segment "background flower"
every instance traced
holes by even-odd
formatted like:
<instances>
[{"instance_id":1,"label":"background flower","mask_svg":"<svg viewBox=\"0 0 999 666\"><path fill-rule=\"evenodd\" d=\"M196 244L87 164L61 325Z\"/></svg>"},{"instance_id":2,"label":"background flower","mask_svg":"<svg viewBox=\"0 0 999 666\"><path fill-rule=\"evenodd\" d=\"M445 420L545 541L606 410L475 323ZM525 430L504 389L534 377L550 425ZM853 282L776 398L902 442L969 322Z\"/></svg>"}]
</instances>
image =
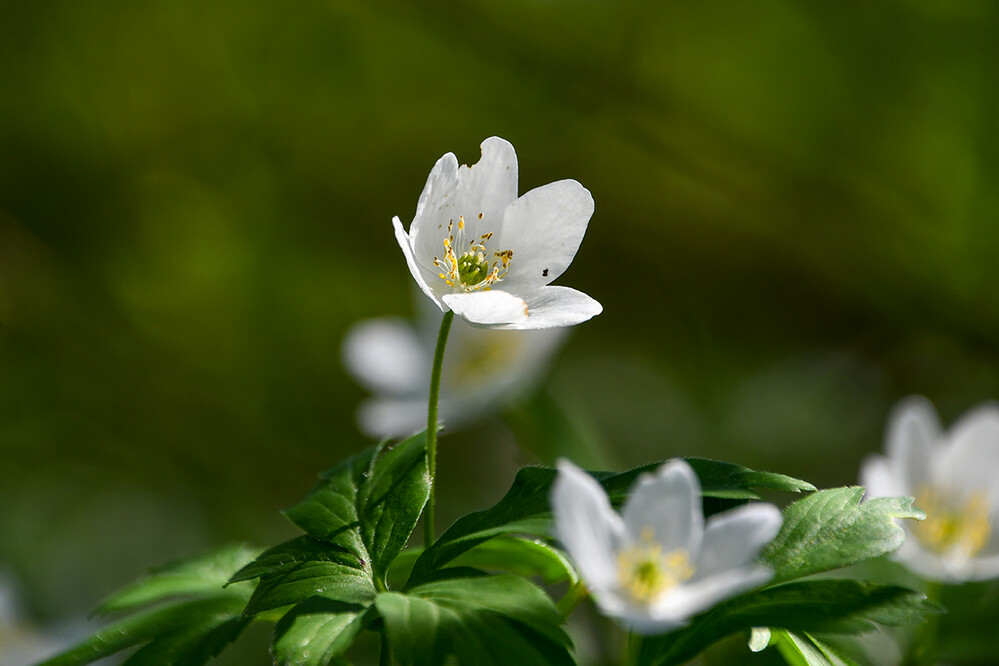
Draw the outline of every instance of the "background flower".
<instances>
[{"instance_id":1,"label":"background flower","mask_svg":"<svg viewBox=\"0 0 999 666\"><path fill-rule=\"evenodd\" d=\"M766 582L773 574L755 561L763 547L775 537L782 523L781 513L773 504L750 504L712 516L705 525L701 504L700 483L690 465L680 459L667 462L654 474L642 475L633 487L620 515L614 512L602 487L588 474L566 460L560 460L551 499L557 537L564 544L603 613L616 619L633 631L644 634L664 633L685 624L690 617L707 609L722 600Z\"/></svg>"},{"instance_id":2,"label":"background flower","mask_svg":"<svg viewBox=\"0 0 999 666\"><path fill-rule=\"evenodd\" d=\"M867 489L867 497L894 496L915 497L915 505L927 514L922 522L900 521L908 536L896 557L918 573L930 579L955 582L987 579L999 576L999 457L999 403L986 403L966 413L945 432L941 427L932 404L923 397L910 397L896 406L889 419L886 436L886 455L872 455L861 468L861 482Z\"/></svg>"},{"instance_id":3,"label":"background flower","mask_svg":"<svg viewBox=\"0 0 999 666\"><path fill-rule=\"evenodd\" d=\"M429 377L441 315L435 308L422 307L417 324L404 319L388 317L360 322L349 330L343 342L343 357L345 365L358 381L376 395L360 405L357 417L362 431L377 437L403 436L426 428ZM522 331L507 331L476 328L459 319L452 324L443 366L439 418L448 430L461 429L488 412L502 407L531 389L544 375L554 354L566 338L568 332L562 328Z\"/></svg>"}]
</instances>

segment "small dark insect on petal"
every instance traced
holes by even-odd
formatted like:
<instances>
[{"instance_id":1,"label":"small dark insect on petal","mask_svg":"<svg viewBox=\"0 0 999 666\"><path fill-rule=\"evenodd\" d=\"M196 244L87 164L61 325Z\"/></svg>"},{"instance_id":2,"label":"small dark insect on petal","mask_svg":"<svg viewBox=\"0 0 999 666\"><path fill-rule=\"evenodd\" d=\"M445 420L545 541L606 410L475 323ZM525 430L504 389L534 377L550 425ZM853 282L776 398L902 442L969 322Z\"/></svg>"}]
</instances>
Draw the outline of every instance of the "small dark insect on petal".
<instances>
[{"instance_id":1,"label":"small dark insect on petal","mask_svg":"<svg viewBox=\"0 0 999 666\"><path fill-rule=\"evenodd\" d=\"M548 275L549 270L550 269L547 268L543 269L542 274L543 277L547 277Z\"/></svg>"}]
</instances>

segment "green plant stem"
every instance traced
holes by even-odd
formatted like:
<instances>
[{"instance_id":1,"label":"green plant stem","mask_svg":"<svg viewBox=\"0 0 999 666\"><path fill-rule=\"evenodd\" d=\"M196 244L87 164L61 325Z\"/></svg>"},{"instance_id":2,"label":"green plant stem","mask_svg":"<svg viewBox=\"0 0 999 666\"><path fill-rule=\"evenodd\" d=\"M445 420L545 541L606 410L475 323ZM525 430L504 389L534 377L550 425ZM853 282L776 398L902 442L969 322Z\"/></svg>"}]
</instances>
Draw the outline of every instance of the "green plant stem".
<instances>
[{"instance_id":1,"label":"green plant stem","mask_svg":"<svg viewBox=\"0 0 999 666\"><path fill-rule=\"evenodd\" d=\"M642 645L642 637L637 634L631 633L629 632L627 636L626 647L627 654L623 663L627 664L629 666L639 666L640 653Z\"/></svg>"},{"instance_id":2,"label":"green plant stem","mask_svg":"<svg viewBox=\"0 0 999 666\"><path fill-rule=\"evenodd\" d=\"M571 586L557 604L557 609L566 620L579 603L588 596L588 591L584 583L580 580Z\"/></svg>"},{"instance_id":3,"label":"green plant stem","mask_svg":"<svg viewBox=\"0 0 999 666\"><path fill-rule=\"evenodd\" d=\"M438 409L442 366L447 339L454 316L454 312L449 310L443 316L436 346L431 377L428 411L428 419L426 435L426 451L428 471L430 482L430 489L424 517L424 544L427 548L433 543L435 531L434 526L434 518L436 487L436 447L438 427Z\"/></svg>"},{"instance_id":4,"label":"green plant stem","mask_svg":"<svg viewBox=\"0 0 999 666\"><path fill-rule=\"evenodd\" d=\"M391 647L387 635L387 628L382 630L381 639L381 643L379 655L379 666L392 666L392 658Z\"/></svg>"},{"instance_id":5,"label":"green plant stem","mask_svg":"<svg viewBox=\"0 0 999 666\"><path fill-rule=\"evenodd\" d=\"M907 657L903 662L907 666L928 666L936 663L939 650L939 633L940 615L932 614L918 627ZM923 591L929 601L939 604L944 586L937 581L928 581Z\"/></svg>"}]
</instances>

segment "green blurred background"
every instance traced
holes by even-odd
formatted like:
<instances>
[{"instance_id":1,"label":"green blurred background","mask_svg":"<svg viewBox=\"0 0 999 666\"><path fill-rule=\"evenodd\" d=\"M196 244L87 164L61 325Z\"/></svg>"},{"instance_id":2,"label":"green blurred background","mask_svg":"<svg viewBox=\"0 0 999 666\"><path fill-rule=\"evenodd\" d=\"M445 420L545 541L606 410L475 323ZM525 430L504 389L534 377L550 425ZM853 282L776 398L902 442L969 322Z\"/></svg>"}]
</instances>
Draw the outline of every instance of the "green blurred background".
<instances>
[{"instance_id":1,"label":"green blurred background","mask_svg":"<svg viewBox=\"0 0 999 666\"><path fill-rule=\"evenodd\" d=\"M230 540L267 544L295 533L277 513L310 489L318 471L366 445L353 422L363 392L342 369L339 344L348 325L363 318L413 312L411 279L391 231L392 214L409 221L431 164L447 150L474 164L481 139L500 134L519 149L522 192L559 178L576 178L592 191L597 208L580 251L562 282L601 300L605 313L577 330L553 367L547 392L621 467L675 455L703 455L794 474L824 485L852 483L864 454L880 449L885 413L910 392L928 395L948 422L981 400L999 396L999 5L984 1L854 3L463 0L458 2L211 0L165 2L0 1L0 565L20 578L33 617L51 622L84 614L104 595L154 565ZM496 416L441 441L443 519L494 502L525 460L506 422Z\"/></svg>"}]
</instances>

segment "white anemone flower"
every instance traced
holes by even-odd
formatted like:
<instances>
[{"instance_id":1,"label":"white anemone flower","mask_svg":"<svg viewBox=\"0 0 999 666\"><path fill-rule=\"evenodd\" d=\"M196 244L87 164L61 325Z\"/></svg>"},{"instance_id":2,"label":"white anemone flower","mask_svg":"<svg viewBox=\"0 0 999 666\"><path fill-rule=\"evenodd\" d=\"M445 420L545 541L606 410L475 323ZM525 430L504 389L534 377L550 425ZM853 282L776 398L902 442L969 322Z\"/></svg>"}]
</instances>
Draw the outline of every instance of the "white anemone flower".
<instances>
[{"instance_id":1,"label":"white anemone flower","mask_svg":"<svg viewBox=\"0 0 999 666\"><path fill-rule=\"evenodd\" d=\"M890 416L886 436L886 456L876 455L865 461L861 470L861 482L867 489L868 497L891 496L915 497L915 506L925 511L926 519L919 522L899 521L909 536L895 556L915 572L929 579L945 582L977 581L999 577L999 458L999 403L986 403L965 414L946 433L942 429L933 406L927 399L918 396L908 398L897 405Z\"/></svg>"},{"instance_id":2,"label":"white anemone flower","mask_svg":"<svg viewBox=\"0 0 999 666\"><path fill-rule=\"evenodd\" d=\"M475 326L506 329L537 329L576 325L602 312L602 305L585 294L565 286L548 286L566 270L578 250L594 208L592 195L575 180L562 180L539 187L518 198L518 163L512 144L495 136L481 143L482 157L474 166L459 166L453 153L444 154L433 167L422 193L408 234L398 217L393 218L394 231L418 287L444 312L451 310Z\"/></svg>"},{"instance_id":3,"label":"white anemone flower","mask_svg":"<svg viewBox=\"0 0 999 666\"><path fill-rule=\"evenodd\" d=\"M362 431L372 437L402 437L426 428L430 374L441 315L435 308L427 307L417 326L404 319L388 317L359 322L348 331L343 343L343 359L347 368L363 386L375 394L358 409L358 424ZM451 430L470 424L491 410L500 408L538 383L567 334L566 329L511 331L475 328L459 320L453 323L442 369L439 417Z\"/></svg>"},{"instance_id":4,"label":"white anemone flower","mask_svg":"<svg viewBox=\"0 0 999 666\"><path fill-rule=\"evenodd\" d=\"M773 573L756 562L761 549L775 537L783 521L778 507L768 503L751 503L711 517L705 522L702 509L699 479L688 463L678 459L665 463L656 473L643 475L635 483L620 515L613 510L604 491L594 478L567 460L558 461L558 475L551 494L556 534L577 566L601 612L622 622L629 630L642 634L662 634L686 624L691 617L732 596L767 582Z\"/></svg>"}]
</instances>

